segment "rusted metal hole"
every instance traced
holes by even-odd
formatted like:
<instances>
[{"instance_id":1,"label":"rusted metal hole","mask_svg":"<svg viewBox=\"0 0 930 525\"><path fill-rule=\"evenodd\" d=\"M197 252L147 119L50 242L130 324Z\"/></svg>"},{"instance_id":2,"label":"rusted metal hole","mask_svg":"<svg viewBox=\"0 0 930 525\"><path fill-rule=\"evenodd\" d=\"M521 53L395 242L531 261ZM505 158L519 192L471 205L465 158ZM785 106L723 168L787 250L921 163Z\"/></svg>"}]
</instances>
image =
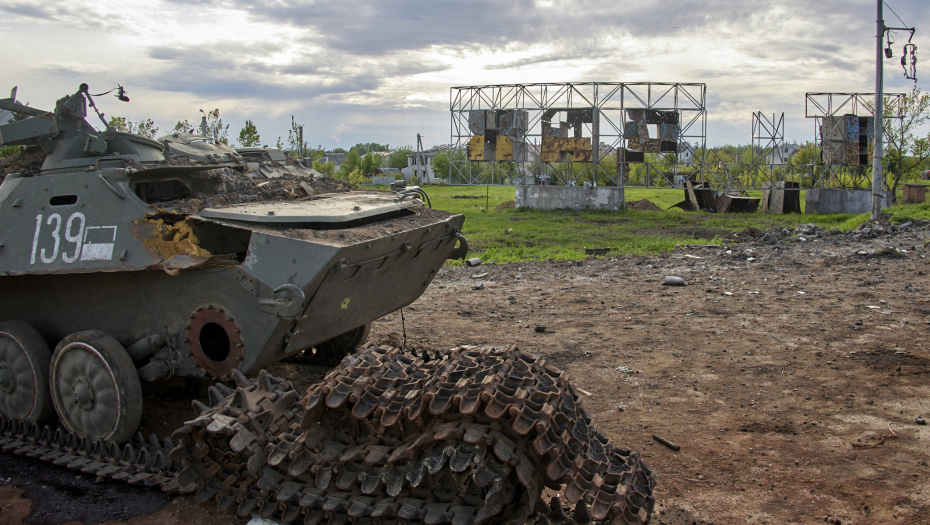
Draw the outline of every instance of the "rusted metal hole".
<instances>
[{"instance_id":1,"label":"rusted metal hole","mask_svg":"<svg viewBox=\"0 0 930 525\"><path fill-rule=\"evenodd\" d=\"M210 322L204 325L200 332L199 339L199 343L204 354L210 359L215 362L223 362L229 355L231 346L229 337L224 328L218 324Z\"/></svg>"}]
</instances>

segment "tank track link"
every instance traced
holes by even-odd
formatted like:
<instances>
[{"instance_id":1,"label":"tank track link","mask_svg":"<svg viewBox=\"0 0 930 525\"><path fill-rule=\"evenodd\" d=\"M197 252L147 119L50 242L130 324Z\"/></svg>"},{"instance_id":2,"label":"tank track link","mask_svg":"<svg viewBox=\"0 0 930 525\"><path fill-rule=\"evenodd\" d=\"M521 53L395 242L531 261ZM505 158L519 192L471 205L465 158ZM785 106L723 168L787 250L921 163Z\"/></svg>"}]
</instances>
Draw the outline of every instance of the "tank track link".
<instances>
[{"instance_id":1,"label":"tank track link","mask_svg":"<svg viewBox=\"0 0 930 525\"><path fill-rule=\"evenodd\" d=\"M439 359L426 362L389 347L369 346L345 360L302 396L291 383L262 372L252 382L234 370L235 390L220 383L209 389L209 406L194 400L198 417L161 442L154 435L123 445L85 440L61 428L22 424L0 416L0 449L104 477L183 494L193 493L199 502L216 501L220 511L234 506L239 514L274 517L286 523L433 524L646 524L652 515L655 476L635 452L619 448L595 428L564 373L515 348L458 347ZM575 510L564 508L559 497L542 502L544 488L561 492Z\"/></svg>"},{"instance_id":2,"label":"tank track link","mask_svg":"<svg viewBox=\"0 0 930 525\"><path fill-rule=\"evenodd\" d=\"M619 448L593 426L566 374L517 349L458 347L441 359L426 363L393 348L369 346L347 358L302 397L291 384L262 372L255 383L235 373L236 389L210 388L210 406L194 403L201 414L172 435L179 444L168 457L184 466L177 476L178 486L196 486L196 498L202 502L216 500L221 510L235 506L238 514L274 517L286 523L351 523L498 524L551 523L646 524L653 512L655 476L635 452ZM545 488L560 492L574 508L569 518L558 496L546 504L541 499Z\"/></svg>"},{"instance_id":3,"label":"tank track link","mask_svg":"<svg viewBox=\"0 0 930 525\"><path fill-rule=\"evenodd\" d=\"M94 475L134 484L160 488L166 492L179 493L190 493L196 490L196 485L183 487L178 484L176 474L180 468L180 464L171 462L168 457L174 446L170 437L161 442L153 433L147 440L139 433L135 441L120 445L96 440L87 440L63 428L54 428L48 425L24 424L0 415L0 447L4 452L27 456Z\"/></svg>"}]
</instances>

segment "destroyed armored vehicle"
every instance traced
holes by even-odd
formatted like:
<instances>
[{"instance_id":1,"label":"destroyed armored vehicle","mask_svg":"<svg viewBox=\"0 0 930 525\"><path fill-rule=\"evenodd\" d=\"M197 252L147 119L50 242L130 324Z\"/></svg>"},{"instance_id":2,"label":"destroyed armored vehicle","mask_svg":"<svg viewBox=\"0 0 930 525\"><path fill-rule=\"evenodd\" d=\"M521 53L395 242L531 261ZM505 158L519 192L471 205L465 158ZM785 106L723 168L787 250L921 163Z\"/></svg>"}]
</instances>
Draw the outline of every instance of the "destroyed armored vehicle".
<instances>
[{"instance_id":1,"label":"destroyed armored vehicle","mask_svg":"<svg viewBox=\"0 0 930 525\"><path fill-rule=\"evenodd\" d=\"M76 93L58 100L52 112L19 105L14 96L0 101L0 108L30 117L0 126L0 145L21 145L48 154L37 176L8 174L0 185L0 412L14 422L35 423L56 414L61 424L79 438L122 443L135 433L142 415L141 381L158 381L175 377L228 379L234 370L253 375L264 365L307 351L337 360L366 340L371 322L418 299L447 259L464 257L468 247L460 232L464 217L424 208L415 188L396 192L328 194L285 202L248 202L181 213L168 204L242 184L255 186L245 175L216 176L220 169L245 169L241 156L229 148L186 133L154 140L106 128L99 132L86 121L88 105L105 121L84 84Z\"/></svg>"},{"instance_id":2,"label":"destroyed armored vehicle","mask_svg":"<svg viewBox=\"0 0 930 525\"><path fill-rule=\"evenodd\" d=\"M235 151L242 156L248 169L248 174L252 177L277 178L286 175L308 177L313 176L312 166L308 166L305 159L294 159L289 164L287 154L279 148L261 147L251 147L249 148L237 148Z\"/></svg>"}]
</instances>

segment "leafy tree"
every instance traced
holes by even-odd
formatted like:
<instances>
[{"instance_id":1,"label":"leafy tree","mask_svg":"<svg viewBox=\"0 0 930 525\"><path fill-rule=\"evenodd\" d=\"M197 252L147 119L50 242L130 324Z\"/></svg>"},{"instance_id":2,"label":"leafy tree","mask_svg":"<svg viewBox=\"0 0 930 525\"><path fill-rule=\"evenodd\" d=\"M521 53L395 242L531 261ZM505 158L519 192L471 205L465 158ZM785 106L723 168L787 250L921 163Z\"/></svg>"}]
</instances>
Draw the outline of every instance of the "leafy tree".
<instances>
[{"instance_id":1,"label":"leafy tree","mask_svg":"<svg viewBox=\"0 0 930 525\"><path fill-rule=\"evenodd\" d=\"M143 119L136 123L129 121L123 117L111 117L108 123L108 127L113 127L116 131L134 134L148 138L155 138L159 128L154 123L151 119Z\"/></svg>"},{"instance_id":2,"label":"leafy tree","mask_svg":"<svg viewBox=\"0 0 930 525\"><path fill-rule=\"evenodd\" d=\"M228 134L229 126L228 124L224 126L222 120L219 115L220 111L218 108L206 113L206 135L212 139L214 143L228 144Z\"/></svg>"},{"instance_id":3,"label":"leafy tree","mask_svg":"<svg viewBox=\"0 0 930 525\"><path fill-rule=\"evenodd\" d=\"M386 167L401 169L408 167L408 155L413 154L414 152L413 148L409 146L404 146L397 148L387 156L386 163Z\"/></svg>"},{"instance_id":4,"label":"leafy tree","mask_svg":"<svg viewBox=\"0 0 930 525\"><path fill-rule=\"evenodd\" d=\"M382 157L374 155L370 152L362 157L359 164L359 167L363 175L370 176L375 170L381 166Z\"/></svg>"},{"instance_id":5,"label":"leafy tree","mask_svg":"<svg viewBox=\"0 0 930 525\"><path fill-rule=\"evenodd\" d=\"M470 168L480 172L484 166L481 166L486 163L473 162L471 167L466 159L466 154L464 150L457 150L453 159L448 151L438 152L432 159L431 166L436 177L449 179L450 175L450 166L452 169L452 180L460 173L465 174L469 173Z\"/></svg>"},{"instance_id":6,"label":"leafy tree","mask_svg":"<svg viewBox=\"0 0 930 525\"><path fill-rule=\"evenodd\" d=\"M301 125L297 123L294 116L292 114L291 121L291 127L288 133L288 145L291 156L299 156L301 152L307 149L307 142L305 139L301 144L300 135L300 129Z\"/></svg>"},{"instance_id":7,"label":"leafy tree","mask_svg":"<svg viewBox=\"0 0 930 525\"><path fill-rule=\"evenodd\" d=\"M341 148L335 148L330 152L337 153L341 153L348 154L348 153L345 149Z\"/></svg>"},{"instance_id":8,"label":"leafy tree","mask_svg":"<svg viewBox=\"0 0 930 525\"><path fill-rule=\"evenodd\" d=\"M885 189L891 191L893 200L900 181L916 179L929 159L928 143L930 143L930 133L925 137L921 137L917 134L930 119L930 94L925 94L915 85L911 92L906 94L898 115L895 115L890 98L886 98L883 108L885 118L883 128L885 138L884 159L885 167L883 175L883 184ZM887 118L899 115L902 118Z\"/></svg>"},{"instance_id":9,"label":"leafy tree","mask_svg":"<svg viewBox=\"0 0 930 525\"><path fill-rule=\"evenodd\" d=\"M194 131L192 125L186 119L182 121L178 121L170 133L190 133Z\"/></svg>"},{"instance_id":10,"label":"leafy tree","mask_svg":"<svg viewBox=\"0 0 930 525\"><path fill-rule=\"evenodd\" d=\"M324 163L318 160L315 160L312 165L315 170L328 177L333 177L335 170L335 163L330 162Z\"/></svg>"},{"instance_id":11,"label":"leafy tree","mask_svg":"<svg viewBox=\"0 0 930 525\"><path fill-rule=\"evenodd\" d=\"M360 186L369 182L368 178L362 170L361 168L357 168L348 175L348 182L356 186Z\"/></svg>"},{"instance_id":12,"label":"leafy tree","mask_svg":"<svg viewBox=\"0 0 930 525\"><path fill-rule=\"evenodd\" d=\"M346 155L346 161L340 166L339 171L335 173L334 177L343 180L348 180L349 175L358 168L360 168L361 160L362 160L359 154L355 150L350 150Z\"/></svg>"},{"instance_id":13,"label":"leafy tree","mask_svg":"<svg viewBox=\"0 0 930 525\"><path fill-rule=\"evenodd\" d=\"M276 148L281 149L283 149L283 144L280 136L279 136L276 143Z\"/></svg>"},{"instance_id":14,"label":"leafy tree","mask_svg":"<svg viewBox=\"0 0 930 525\"><path fill-rule=\"evenodd\" d=\"M355 149L359 154L363 156L370 152L383 152L390 151L390 147L388 144L368 143L358 143L350 149Z\"/></svg>"},{"instance_id":15,"label":"leafy tree","mask_svg":"<svg viewBox=\"0 0 930 525\"><path fill-rule=\"evenodd\" d=\"M261 144L260 136L255 125L251 120L247 120L244 126L240 131L238 140L242 147L259 147Z\"/></svg>"}]
</instances>

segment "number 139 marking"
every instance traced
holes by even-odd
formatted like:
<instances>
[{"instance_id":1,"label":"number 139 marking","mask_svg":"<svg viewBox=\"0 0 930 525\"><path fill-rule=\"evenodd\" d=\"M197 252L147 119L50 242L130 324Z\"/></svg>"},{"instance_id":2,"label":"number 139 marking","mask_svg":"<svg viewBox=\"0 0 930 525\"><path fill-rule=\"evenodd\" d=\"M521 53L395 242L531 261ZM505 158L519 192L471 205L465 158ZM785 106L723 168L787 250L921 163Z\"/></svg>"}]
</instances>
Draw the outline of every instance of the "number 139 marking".
<instances>
[{"instance_id":1,"label":"number 139 marking","mask_svg":"<svg viewBox=\"0 0 930 525\"><path fill-rule=\"evenodd\" d=\"M53 262L58 258L61 245L61 236L62 216L56 212L48 216L45 224L49 226L55 225L50 235L54 241L50 255L45 248L38 250L38 246L43 220L43 215L36 215L36 225L31 253L30 264L35 264L37 251L42 262L48 264ZM65 242L74 243L74 251L71 255L65 250L61 250L61 258L66 263L72 263L80 257L86 221L84 214L75 211L67 220L64 231ZM76 234L72 234L76 227Z\"/></svg>"}]
</instances>

